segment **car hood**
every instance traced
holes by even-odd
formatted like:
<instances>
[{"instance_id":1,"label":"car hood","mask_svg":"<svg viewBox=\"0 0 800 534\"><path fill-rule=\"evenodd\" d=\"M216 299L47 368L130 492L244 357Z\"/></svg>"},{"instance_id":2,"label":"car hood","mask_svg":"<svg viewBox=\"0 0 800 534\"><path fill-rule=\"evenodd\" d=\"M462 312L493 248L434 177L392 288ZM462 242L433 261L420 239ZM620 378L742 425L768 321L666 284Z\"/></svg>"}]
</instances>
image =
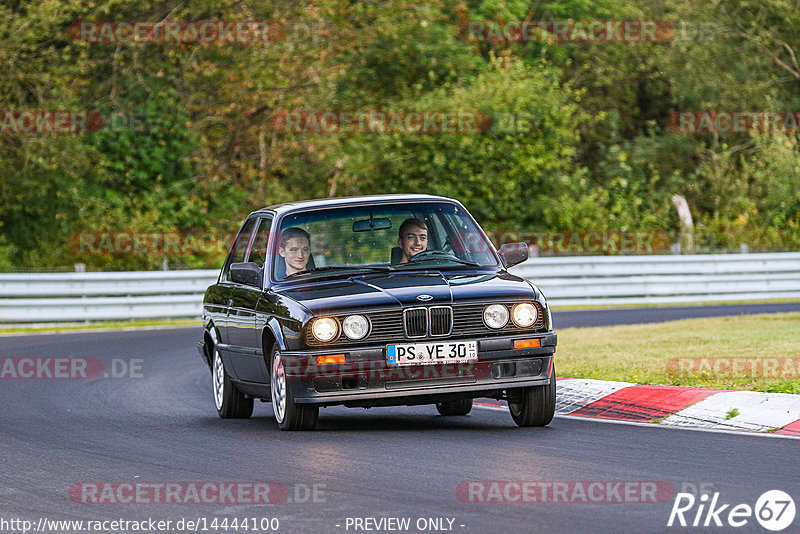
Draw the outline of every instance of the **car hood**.
<instances>
[{"instance_id":1,"label":"car hood","mask_svg":"<svg viewBox=\"0 0 800 534\"><path fill-rule=\"evenodd\" d=\"M369 274L334 280L318 280L311 284L277 290L282 294L301 303L317 316L328 314L359 311L364 312L376 309L386 309L424 305L449 305L463 301L474 301L489 302L503 300L533 299L535 295L533 289L524 279L502 271L496 272L427 271L423 272Z\"/></svg>"}]
</instances>

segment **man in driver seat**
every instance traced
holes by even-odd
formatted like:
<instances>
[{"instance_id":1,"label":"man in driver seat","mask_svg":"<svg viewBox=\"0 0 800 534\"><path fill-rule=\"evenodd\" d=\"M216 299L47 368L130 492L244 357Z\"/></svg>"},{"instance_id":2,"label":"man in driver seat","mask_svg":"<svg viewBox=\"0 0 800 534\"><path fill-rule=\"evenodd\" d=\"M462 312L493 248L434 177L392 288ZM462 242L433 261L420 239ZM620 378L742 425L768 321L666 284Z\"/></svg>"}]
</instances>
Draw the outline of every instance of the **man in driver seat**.
<instances>
[{"instance_id":1,"label":"man in driver seat","mask_svg":"<svg viewBox=\"0 0 800 534\"><path fill-rule=\"evenodd\" d=\"M402 252L402 255L398 263L407 263L411 257L427 249L428 241L428 230L426 224L418 218L408 218L400 225L398 244Z\"/></svg>"}]
</instances>

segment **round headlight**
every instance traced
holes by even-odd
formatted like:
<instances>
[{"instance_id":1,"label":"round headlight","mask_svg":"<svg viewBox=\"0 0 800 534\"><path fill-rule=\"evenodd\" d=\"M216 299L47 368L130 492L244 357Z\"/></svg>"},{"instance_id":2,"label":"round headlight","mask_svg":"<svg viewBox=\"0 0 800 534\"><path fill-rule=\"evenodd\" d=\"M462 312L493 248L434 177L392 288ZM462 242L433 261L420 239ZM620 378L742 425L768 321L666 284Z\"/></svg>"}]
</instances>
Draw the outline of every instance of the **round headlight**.
<instances>
[{"instance_id":1,"label":"round headlight","mask_svg":"<svg viewBox=\"0 0 800 534\"><path fill-rule=\"evenodd\" d=\"M519 303L514 306L512 310L512 319L515 325L519 327L526 328L534 324L538 316L538 313L534 305L527 303Z\"/></svg>"},{"instance_id":2,"label":"round headlight","mask_svg":"<svg viewBox=\"0 0 800 534\"><path fill-rule=\"evenodd\" d=\"M483 312L484 321L488 327L495 329L499 329L503 327L508 323L509 315L508 310L505 306L498 304L493 304L486 307Z\"/></svg>"},{"instance_id":3,"label":"round headlight","mask_svg":"<svg viewBox=\"0 0 800 534\"><path fill-rule=\"evenodd\" d=\"M369 328L369 324L366 318L361 315L351 315L346 317L342 323L342 330L346 337L353 340L358 340L363 338L368 334Z\"/></svg>"},{"instance_id":4,"label":"round headlight","mask_svg":"<svg viewBox=\"0 0 800 534\"><path fill-rule=\"evenodd\" d=\"M338 324L335 319L326 317L314 319L312 327L312 333L317 340L321 342L328 342L334 339L338 333Z\"/></svg>"}]
</instances>

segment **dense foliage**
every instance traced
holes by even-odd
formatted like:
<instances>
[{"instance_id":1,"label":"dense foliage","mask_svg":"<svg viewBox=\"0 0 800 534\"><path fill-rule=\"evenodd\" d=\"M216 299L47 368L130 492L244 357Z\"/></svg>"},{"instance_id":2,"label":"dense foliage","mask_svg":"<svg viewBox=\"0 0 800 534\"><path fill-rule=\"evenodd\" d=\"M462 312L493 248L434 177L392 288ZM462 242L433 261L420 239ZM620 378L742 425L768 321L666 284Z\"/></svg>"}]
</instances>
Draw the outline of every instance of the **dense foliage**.
<instances>
[{"instance_id":1,"label":"dense foliage","mask_svg":"<svg viewBox=\"0 0 800 534\"><path fill-rule=\"evenodd\" d=\"M681 228L672 195L685 196L695 223L694 245L700 250L760 249L781 250L800 248L800 148L796 132L684 133L668 128L671 113L681 110L800 110L799 13L787 0L708 2L605 0L568 0L560 3L484 0L423 2L322 0L311 4L225 0L186 3L169 0L5 0L0 5L0 61L6 70L0 78L0 111L94 110L107 119L102 130L78 134L0 133L0 269L59 267L83 262L91 268L154 268L165 260L189 266L217 266L224 247L154 250L149 254L87 253L73 246L80 235L123 232L227 235L255 208L295 199L387 192L431 192L461 199L487 230L620 231L664 232L676 242ZM78 21L158 21L249 20L277 22L283 37L268 44L90 43L70 38L70 25ZM467 20L547 20L663 20L671 22L675 34L661 42L472 42L463 34ZM477 132L422 134L400 132L340 134L299 132L278 128L280 112L291 111L478 112L489 119Z\"/></svg>"}]
</instances>

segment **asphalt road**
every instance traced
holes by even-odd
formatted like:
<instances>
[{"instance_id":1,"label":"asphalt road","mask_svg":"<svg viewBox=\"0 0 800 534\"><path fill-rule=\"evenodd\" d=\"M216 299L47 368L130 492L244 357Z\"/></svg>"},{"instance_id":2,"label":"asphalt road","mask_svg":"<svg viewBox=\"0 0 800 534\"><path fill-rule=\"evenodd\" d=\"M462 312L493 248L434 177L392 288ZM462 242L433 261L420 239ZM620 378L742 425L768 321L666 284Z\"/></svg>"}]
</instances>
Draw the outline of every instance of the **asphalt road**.
<instances>
[{"instance_id":1,"label":"asphalt road","mask_svg":"<svg viewBox=\"0 0 800 534\"><path fill-rule=\"evenodd\" d=\"M518 429L506 411L478 405L468 417L440 417L433 407L355 409L323 408L318 432L292 433L278 431L269 404L258 404L251 420L220 420L211 401L210 376L193 346L200 332L194 327L177 329L0 337L0 357L85 357L102 359L105 371L123 376L91 379L0 379L0 532L19 532L9 520L145 520L205 519L208 532L226 532L210 528L212 519L271 518L280 520L279 532L305 533L390 532L397 530L354 529L355 518L411 518L409 532L459 532L463 533L728 531L734 528L666 528L677 490L703 487L719 494L719 503L754 505L762 493L773 488L787 491L800 506L800 440L616 424L559 417L543 429ZM272 505L248 505L246 495L233 504L199 504L182 493L185 504L150 504L151 492L138 504L117 504L109 493L100 504L83 504L86 487L109 488L111 482L147 484L206 481L275 483L287 490L287 499ZM483 482L471 499L490 497L493 486L488 481L571 482L564 502L470 502L470 494L458 491L467 482ZM655 482L660 489L655 503L633 502L633 495L624 502L582 502L576 489L600 481L606 489L620 482ZM763 532L752 516L739 532ZM446 518L442 527L420 522L430 518ZM585 312L564 312L559 325L568 326L566 315ZM799 517L786 532L798 532ZM685 515L692 522L698 506ZM611 490L609 500L620 500ZM307 495L315 487L316 499ZM50 532L76 531L64 528Z\"/></svg>"}]
</instances>

